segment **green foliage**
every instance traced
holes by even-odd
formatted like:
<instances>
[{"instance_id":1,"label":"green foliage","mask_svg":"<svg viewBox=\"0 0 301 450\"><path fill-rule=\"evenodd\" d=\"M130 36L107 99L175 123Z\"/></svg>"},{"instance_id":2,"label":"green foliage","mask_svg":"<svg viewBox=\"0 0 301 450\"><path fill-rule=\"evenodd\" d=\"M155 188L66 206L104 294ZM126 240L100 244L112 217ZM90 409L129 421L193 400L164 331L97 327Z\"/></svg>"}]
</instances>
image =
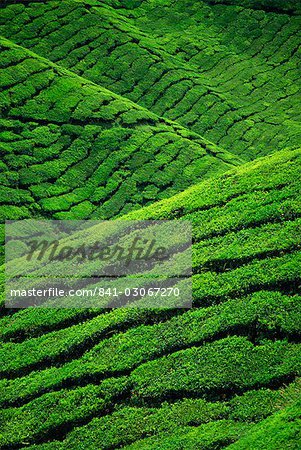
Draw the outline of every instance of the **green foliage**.
<instances>
[{"instance_id":1,"label":"green foliage","mask_svg":"<svg viewBox=\"0 0 301 450\"><path fill-rule=\"evenodd\" d=\"M300 9L297 1L186 0L125 0L52 0L40 2L5 0L0 7L1 56L0 133L0 185L1 205L0 220L32 218L81 219L169 219L190 220L193 225L193 307L190 311L166 309L54 309L0 310L1 416L0 444L3 448L62 449L209 449L217 448L258 449L299 449L300 435L300 375L300 213L300 79ZM1 301L4 305L4 265L0 267ZM0 230L3 243L4 226Z\"/></svg>"},{"instance_id":2,"label":"green foliage","mask_svg":"<svg viewBox=\"0 0 301 450\"><path fill-rule=\"evenodd\" d=\"M204 396L214 399L220 391L227 393L256 387L266 383L277 382L277 379L300 373L300 345L296 346L279 341L265 344L259 347L254 346L247 339L240 337L231 337L197 348L179 351L174 354L166 356L156 361L152 361L137 368L132 375L134 396L138 401L143 398L161 400L167 397L180 394ZM201 361L206 361L205 365L201 365Z\"/></svg>"},{"instance_id":3,"label":"green foliage","mask_svg":"<svg viewBox=\"0 0 301 450\"><path fill-rule=\"evenodd\" d=\"M258 391L251 391L235 398L229 402L217 402L213 403L200 399L184 399L173 403L163 402L159 408L139 407L127 407L119 406L110 415L93 419L88 424L69 433L63 442L55 441L48 444L30 447L43 450L51 448L63 449L68 448L92 448L96 445L104 449L128 444L137 441L137 446L151 443L164 441L168 435L173 434L168 438L170 444L175 442L172 436L182 434L183 427L198 427L202 432L214 428L213 421L224 419L242 421L257 421L277 411L280 406L286 406L294 402L300 393L300 382L291 385L279 392L267 389L262 389ZM208 422L208 428L199 426ZM249 429L244 424L241 429ZM144 438L142 442L138 439Z\"/></svg>"},{"instance_id":4,"label":"green foliage","mask_svg":"<svg viewBox=\"0 0 301 450\"><path fill-rule=\"evenodd\" d=\"M19 375L33 367L40 368L42 364L59 362L69 355L75 355L113 330L136 326L125 333L103 340L77 361L73 361L57 369L41 372L32 372L27 378L27 392L33 384L36 391L38 388L37 381L43 390L50 380L56 384L61 381L87 374L104 374L128 370L136 365L170 351L192 345L244 329L251 339L259 340L265 336L290 335L298 335L301 327L300 297L286 297L276 293L271 293L263 291L241 300L233 300L217 306L190 311L159 324L148 326L138 324L142 322L164 319L164 311L160 312L146 310L144 314L129 310L117 310L109 314L101 315L84 323L44 335L39 338L27 340L19 344L3 344L0 353L0 357L4 362L0 372L4 376ZM8 385L3 393L3 400L8 393Z\"/></svg>"},{"instance_id":5,"label":"green foliage","mask_svg":"<svg viewBox=\"0 0 301 450\"><path fill-rule=\"evenodd\" d=\"M159 434L154 437L139 441L125 448L130 450L147 449L154 449L159 448L163 450L178 449L184 448L188 450L193 450L197 448L201 450L209 450L213 448L217 448L224 446L233 442L243 435L252 428L248 425L226 420L220 420L196 427L185 427L176 429L176 434Z\"/></svg>"},{"instance_id":6,"label":"green foliage","mask_svg":"<svg viewBox=\"0 0 301 450\"><path fill-rule=\"evenodd\" d=\"M127 380L120 378L117 380L106 380L98 386L90 385L73 390L64 389L58 392L53 392L45 395L35 400L20 408L13 408L5 410L4 419L1 425L1 429L0 446L20 444L25 441L29 443L37 437L47 438L51 436L52 430L59 429L62 425L66 423L75 425L88 418L94 413L104 413L114 402L118 397L124 395L127 390Z\"/></svg>"},{"instance_id":7,"label":"green foliage","mask_svg":"<svg viewBox=\"0 0 301 450\"><path fill-rule=\"evenodd\" d=\"M98 386L92 385L69 390L64 389L60 391L44 395L19 408L8 408L2 415L2 433L1 444L16 444L25 439L29 443L35 440L35 436L49 437L51 430L58 429L64 425L78 424L85 421L95 413L100 414L106 409L112 409L112 414L94 418L88 424L71 431L63 442L54 441L49 444L35 446L31 448L56 448L60 449L69 448L93 448L97 445L104 449L114 446L129 444L142 438L149 437L159 434L159 439L163 439L165 434L178 432L185 426L199 426L203 424L222 419L235 420L242 422L256 422L278 410L279 406L286 406L294 402L300 393L300 383L295 383L280 392L267 389L252 391L236 397L228 402L217 402L213 403L200 399L186 399L171 403L165 402L157 408L125 406L121 405L113 409L113 403L120 402L130 387L129 379L124 377L116 379L107 379ZM51 412L55 404L55 413ZM247 428L244 424L241 428Z\"/></svg>"},{"instance_id":8,"label":"green foliage","mask_svg":"<svg viewBox=\"0 0 301 450\"><path fill-rule=\"evenodd\" d=\"M103 2L93 1L86 2L69 0L59 4L54 1L41 4L38 13L35 3L28 2L26 11L13 3L4 8L3 18L0 22L0 32L7 38L92 81L132 100L155 113L176 121L225 148L250 160L288 146L298 145L300 141L299 108L298 94L300 89L298 73L298 53L300 46L299 21L300 5L292 0L260 0L256 1L228 0L204 0L194 4L187 0L181 0L172 5L169 0L135 1L120 2L116 0ZM83 119L87 112L86 105L77 104L77 95L63 101L50 112L51 117L67 120L69 114L65 106L75 108L74 117ZM103 120L111 120L115 111L123 110L119 107L100 110L94 115ZM141 111L125 111L125 122L131 125L144 115ZM26 114L34 109L28 105L24 110ZM24 88L14 95L24 96ZM90 105L96 105L97 99L91 98ZM57 97L58 90L51 90L53 96ZM148 113L148 120L154 116Z\"/></svg>"},{"instance_id":9,"label":"green foliage","mask_svg":"<svg viewBox=\"0 0 301 450\"><path fill-rule=\"evenodd\" d=\"M20 197L24 206L30 205L32 215L66 219L109 218L159 199L165 198L187 188L190 184L213 174L218 174L241 161L223 150L212 157L211 148L202 137L196 136L193 142L184 136L182 128L170 123L141 107L73 74L2 38L1 42L4 56L2 60L3 84L5 88L0 99L4 119L0 122L0 138L4 169L1 175L4 186L15 190L10 203L15 203ZM23 218L28 216L27 212L22 216L22 210L10 208L9 218ZM145 151L143 167L137 156ZM151 196L147 188L148 184L154 187Z\"/></svg>"},{"instance_id":10,"label":"green foliage","mask_svg":"<svg viewBox=\"0 0 301 450\"><path fill-rule=\"evenodd\" d=\"M300 446L300 441L301 437L300 430L300 414L301 408L300 399L293 405L288 407L282 411L276 412L275 414L261 422L252 428L251 433L248 433L231 446L229 446L229 450L240 450L254 448L260 448L264 450L276 450L280 448L285 450L288 449L297 450Z\"/></svg>"},{"instance_id":11,"label":"green foliage","mask_svg":"<svg viewBox=\"0 0 301 450\"><path fill-rule=\"evenodd\" d=\"M300 6L297 2L290 0L285 1L279 0L258 0L254 1L246 0L248 1L236 0L209 0L208 2L211 4L220 4L218 3L233 5L242 6L247 8L262 9L268 11L275 12L279 13L294 12L299 14L301 10L300 11Z\"/></svg>"}]
</instances>

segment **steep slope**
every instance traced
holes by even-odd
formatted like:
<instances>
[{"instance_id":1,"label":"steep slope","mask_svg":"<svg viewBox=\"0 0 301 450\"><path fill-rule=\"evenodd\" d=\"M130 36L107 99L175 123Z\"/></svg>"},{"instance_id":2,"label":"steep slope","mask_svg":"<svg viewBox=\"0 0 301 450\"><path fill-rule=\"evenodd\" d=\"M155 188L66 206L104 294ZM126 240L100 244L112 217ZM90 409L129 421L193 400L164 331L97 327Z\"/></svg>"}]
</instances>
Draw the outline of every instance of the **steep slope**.
<instances>
[{"instance_id":1,"label":"steep slope","mask_svg":"<svg viewBox=\"0 0 301 450\"><path fill-rule=\"evenodd\" d=\"M2 38L0 70L2 92L0 96L1 153L2 157L1 189L4 205L1 209L2 219L17 219L34 216L51 217L61 219L74 218L109 218L174 194L205 177L220 173L242 161L219 148L199 136L174 123L165 120L126 99L69 72Z\"/></svg>"},{"instance_id":2,"label":"steep slope","mask_svg":"<svg viewBox=\"0 0 301 450\"><path fill-rule=\"evenodd\" d=\"M273 12L283 14L297 15L301 14L301 8L300 1L288 0L204 0L201 2L210 5L233 6L238 6L243 7L249 9L260 10L268 12ZM112 6L117 9L125 9L132 10L144 4L144 5L148 2L145 0L104 0L103 2L110 6ZM12 0L5 0L4 2L5 4L12 3ZM88 2L92 4L97 4L97 0L93 1L95 2ZM162 1L161 4L166 5L168 4L168 1L164 3Z\"/></svg>"},{"instance_id":3,"label":"steep slope","mask_svg":"<svg viewBox=\"0 0 301 450\"><path fill-rule=\"evenodd\" d=\"M194 230L193 285L194 309L187 311L117 309L107 313L99 310L96 316L85 320L74 310L74 326L66 326L66 320L70 320L70 311L60 312L55 323L49 324L50 311L26 310L13 313L13 321L7 317L1 318L2 344L0 355L2 362L0 389L3 422L1 444L5 448L34 444L33 449L110 449L128 445L132 448L201 449L224 448L236 441L238 445L253 441L264 426L254 425L280 409L294 403L300 394L300 382L296 377L301 376L300 316L300 243L300 184L301 150L286 150L242 166L215 179L205 181L171 198L128 214L124 219L155 219L178 218L192 221Z\"/></svg>"},{"instance_id":4,"label":"steep slope","mask_svg":"<svg viewBox=\"0 0 301 450\"><path fill-rule=\"evenodd\" d=\"M300 10L290 2L278 2L274 12L270 1L232 2L207 1L193 2L188 0L172 1L130 1L126 2L89 0L85 1L68 0L63 2L53 1L39 3L29 2L8 4L1 12L0 33L20 44L92 81L128 98L160 115L176 121L220 146L249 160L289 146L298 145L301 136L300 119L300 64L301 16L291 13Z\"/></svg>"},{"instance_id":5,"label":"steep slope","mask_svg":"<svg viewBox=\"0 0 301 450\"><path fill-rule=\"evenodd\" d=\"M265 0L119 0L4 0L0 6L0 98L1 205L0 220L32 217L61 219L120 218L124 220L167 219L190 220L193 226L193 309L145 308L106 308L111 301L103 301L103 308L74 309L4 309L4 265L0 266L1 303L0 322L0 448L43 450L112 450L116 448L172 450L253 449L300 449L301 338L301 225L300 74L301 10L299 1ZM95 227L87 230L87 237L100 231Z\"/></svg>"},{"instance_id":6,"label":"steep slope","mask_svg":"<svg viewBox=\"0 0 301 450\"><path fill-rule=\"evenodd\" d=\"M249 435L247 432L246 436L233 445L229 446L229 450L248 450L251 448L256 448L264 450L276 450L280 448L282 449L299 450L301 439L301 427L300 423L301 415L301 404L299 398L293 405L286 408L282 411L276 413L259 424L255 427Z\"/></svg>"}]
</instances>

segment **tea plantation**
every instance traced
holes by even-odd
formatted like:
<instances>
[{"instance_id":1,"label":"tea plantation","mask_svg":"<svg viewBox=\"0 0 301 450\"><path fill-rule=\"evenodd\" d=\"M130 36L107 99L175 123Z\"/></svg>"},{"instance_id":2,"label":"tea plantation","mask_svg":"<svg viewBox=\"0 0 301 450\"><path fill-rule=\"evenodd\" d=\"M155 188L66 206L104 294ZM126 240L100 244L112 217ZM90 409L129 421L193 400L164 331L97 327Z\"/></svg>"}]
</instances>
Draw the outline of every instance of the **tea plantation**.
<instances>
[{"instance_id":1,"label":"tea plantation","mask_svg":"<svg viewBox=\"0 0 301 450\"><path fill-rule=\"evenodd\" d=\"M1 241L4 236L4 220L32 219L190 220L193 231L192 262L193 308L117 308L99 307L62 309L48 308L13 309L4 307L5 268L2 245L0 268L1 287L0 314L0 449L61 450L111 450L121 448L132 450L299 450L301 446L301 215L301 121L300 92L301 2L289 0L123 0L4 0L0 6L0 63ZM87 241L99 231L92 227L85 230ZM51 274L51 262L42 269ZM186 252L180 245L179 255Z\"/></svg>"},{"instance_id":2,"label":"tea plantation","mask_svg":"<svg viewBox=\"0 0 301 450\"><path fill-rule=\"evenodd\" d=\"M83 77L126 97L159 115L176 121L230 151L248 160L299 143L301 135L300 120L300 49L301 35L300 2L280 0L228 0L224 2L217 0L198 1L184 0L121 1L109 0L65 0L63 1L21 2L8 1L0 20L0 34Z\"/></svg>"},{"instance_id":3,"label":"tea plantation","mask_svg":"<svg viewBox=\"0 0 301 450\"><path fill-rule=\"evenodd\" d=\"M0 42L2 53L0 65L2 93L0 99L1 116L2 196L5 206L2 212L2 219L20 219L34 216L64 219L108 218L171 195L184 189L204 176L214 175L242 162L238 158L175 123L166 120L123 98L65 70L2 38Z\"/></svg>"}]
</instances>

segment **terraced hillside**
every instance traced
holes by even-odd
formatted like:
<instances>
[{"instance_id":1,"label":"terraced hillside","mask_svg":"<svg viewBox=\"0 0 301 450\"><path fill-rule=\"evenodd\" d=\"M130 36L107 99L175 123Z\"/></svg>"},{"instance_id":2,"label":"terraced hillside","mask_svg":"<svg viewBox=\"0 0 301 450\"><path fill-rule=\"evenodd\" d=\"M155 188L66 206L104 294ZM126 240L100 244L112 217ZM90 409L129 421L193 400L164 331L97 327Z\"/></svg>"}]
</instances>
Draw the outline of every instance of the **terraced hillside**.
<instances>
[{"instance_id":1,"label":"terraced hillside","mask_svg":"<svg viewBox=\"0 0 301 450\"><path fill-rule=\"evenodd\" d=\"M235 441L237 448L250 448L248 442L259 440L265 426L264 418L269 417L267 424L277 424L285 448L298 448L300 408L296 402L300 394L301 351L300 268L300 184L301 150L288 150L243 166L213 180L205 181L171 198L132 213L124 218L146 219L179 218L192 221L194 226L193 278L194 306L192 310L115 309L110 312L90 310L84 318L80 310L23 310L1 319L1 400L3 424L1 442L3 448L16 448L36 444L32 448L84 449L139 448L225 448ZM292 421L287 433L281 431L286 420Z\"/></svg>"},{"instance_id":2,"label":"terraced hillside","mask_svg":"<svg viewBox=\"0 0 301 450\"><path fill-rule=\"evenodd\" d=\"M301 440L301 291L301 221L300 78L301 2L290 0L103 0L4 0L0 6L0 146L1 158L0 189L0 222L9 219L56 219L189 220L193 227L192 268L193 308L120 308L22 309L4 308L5 266L1 247L0 356L0 449L65 450L161 449L166 450L300 450ZM87 239L96 232L95 228L86 230Z\"/></svg>"},{"instance_id":3,"label":"terraced hillside","mask_svg":"<svg viewBox=\"0 0 301 450\"><path fill-rule=\"evenodd\" d=\"M152 1L130 1L66 0L39 2L6 2L7 6L1 14L0 33L17 43L90 80L130 99L157 114L178 122L220 146L249 160L289 146L298 145L301 136L300 119L300 56L301 28L300 3L278 0L246 1L200 1L182 0L174 2L158 0Z\"/></svg>"},{"instance_id":4,"label":"terraced hillside","mask_svg":"<svg viewBox=\"0 0 301 450\"><path fill-rule=\"evenodd\" d=\"M2 93L0 98L2 171L1 177L5 218L16 219L34 216L65 218L106 218L126 212L155 200L170 196L202 178L219 173L241 161L230 153L219 149L199 136L174 123L167 121L123 98L65 70L2 38L1 42L2 56L0 64Z\"/></svg>"}]
</instances>

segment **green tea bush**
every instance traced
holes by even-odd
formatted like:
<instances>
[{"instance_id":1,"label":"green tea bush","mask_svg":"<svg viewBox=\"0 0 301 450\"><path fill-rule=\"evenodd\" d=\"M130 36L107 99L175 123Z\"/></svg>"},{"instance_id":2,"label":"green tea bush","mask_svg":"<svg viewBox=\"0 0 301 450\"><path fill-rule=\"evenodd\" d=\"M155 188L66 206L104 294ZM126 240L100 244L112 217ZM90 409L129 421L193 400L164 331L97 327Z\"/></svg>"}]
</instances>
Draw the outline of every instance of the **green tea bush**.
<instances>
[{"instance_id":1,"label":"green tea bush","mask_svg":"<svg viewBox=\"0 0 301 450\"><path fill-rule=\"evenodd\" d=\"M191 220L193 227L193 308L189 311L178 309L104 309L76 309L20 310L4 309L5 266L0 266L1 412L0 442L3 448L61 449L130 448L186 449L241 448L299 448L299 437L300 353L300 146L299 102L300 8L296 2L263 0L243 2L239 0L169 1L72 0L39 2L6 0L0 7L1 82L0 107L1 198L0 219L48 218L65 219L168 219ZM4 248L0 248L2 265L4 261ZM0 231L3 243L4 226Z\"/></svg>"},{"instance_id":2,"label":"green tea bush","mask_svg":"<svg viewBox=\"0 0 301 450\"><path fill-rule=\"evenodd\" d=\"M257 386L270 384L290 375L298 375L300 371L300 346L279 341L267 343L257 347L244 338L240 337L231 337L205 345L199 348L194 348L180 351L142 365L133 371L131 377L133 384L133 395L137 402L143 399L162 400L166 398L188 395L195 395L208 397L213 399L222 392L227 394L236 391L243 391ZM206 364L201 363L206 360Z\"/></svg>"},{"instance_id":3,"label":"green tea bush","mask_svg":"<svg viewBox=\"0 0 301 450\"><path fill-rule=\"evenodd\" d=\"M239 0L223 2L219 0L199 2L197 7L186 0L179 1L171 8L169 1L137 2L134 7L134 13L123 4L121 9L113 2L92 2L89 7L83 2L69 1L59 5L54 2L42 4L38 14L34 3L29 2L25 10L19 10L19 5L12 4L4 8L3 18L0 22L0 31L6 37L100 85L131 99L156 113L177 121L218 144L250 160L286 146L298 145L300 138L300 129L295 118L298 111L298 104L294 96L300 88L298 81L298 49L300 42L298 16L300 8L291 2L264 0L256 2L243 2ZM80 105L77 118L87 114L86 107ZM55 110L57 117L67 118L60 108ZM6 15L11 18L13 25L7 26ZM107 110L101 117L110 117ZM136 123L130 113L130 123ZM288 97L282 98L284 91Z\"/></svg>"}]
</instances>

